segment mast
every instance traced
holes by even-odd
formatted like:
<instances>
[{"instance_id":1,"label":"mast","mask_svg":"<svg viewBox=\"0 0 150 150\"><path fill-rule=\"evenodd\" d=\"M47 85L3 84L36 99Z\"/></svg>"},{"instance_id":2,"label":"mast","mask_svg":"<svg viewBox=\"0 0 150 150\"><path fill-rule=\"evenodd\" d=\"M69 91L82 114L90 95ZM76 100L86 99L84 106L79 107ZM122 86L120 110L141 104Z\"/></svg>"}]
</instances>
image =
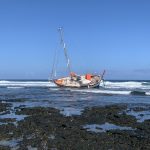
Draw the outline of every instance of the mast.
<instances>
[{"instance_id":1,"label":"mast","mask_svg":"<svg viewBox=\"0 0 150 150\"><path fill-rule=\"evenodd\" d=\"M64 51L64 53L67 63L67 67L70 74L71 72L70 62L67 52L66 45L63 38L63 32L61 27L59 28L58 29L58 30L60 34L61 43L63 47Z\"/></svg>"}]
</instances>

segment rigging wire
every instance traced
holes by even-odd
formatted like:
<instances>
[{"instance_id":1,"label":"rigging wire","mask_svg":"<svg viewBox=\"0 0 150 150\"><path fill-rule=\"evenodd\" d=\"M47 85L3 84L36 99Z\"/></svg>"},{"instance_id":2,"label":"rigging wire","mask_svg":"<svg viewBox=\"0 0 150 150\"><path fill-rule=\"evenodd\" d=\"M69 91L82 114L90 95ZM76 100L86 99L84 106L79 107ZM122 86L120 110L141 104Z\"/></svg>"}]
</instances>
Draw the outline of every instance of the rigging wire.
<instances>
[{"instance_id":1,"label":"rigging wire","mask_svg":"<svg viewBox=\"0 0 150 150\"><path fill-rule=\"evenodd\" d=\"M68 57L66 45L63 38L63 31L61 26L59 29L58 27L58 30L60 34L61 42L62 47L63 45L64 53L66 58L67 64L67 66L69 73L71 72L70 61L69 57Z\"/></svg>"},{"instance_id":2,"label":"rigging wire","mask_svg":"<svg viewBox=\"0 0 150 150\"><path fill-rule=\"evenodd\" d=\"M53 80L54 77L56 77L56 71L58 60L58 55L57 57L59 43L58 43L54 51L54 55L53 59L54 57L53 61L51 75L50 76L50 80Z\"/></svg>"},{"instance_id":3,"label":"rigging wire","mask_svg":"<svg viewBox=\"0 0 150 150\"><path fill-rule=\"evenodd\" d=\"M58 66L58 58L59 56L57 55L60 55L58 51L59 51L59 43L58 43L54 53L54 57L52 66L52 70L50 76L50 81L54 79L55 77L56 79L57 74L56 70ZM67 68L66 68L69 72L70 75L71 69L70 64L70 60L68 56L67 51L66 45L63 38L63 31L61 26L59 29L58 27L58 29L60 36L60 43L62 46L64 50L64 54L67 62Z\"/></svg>"}]
</instances>

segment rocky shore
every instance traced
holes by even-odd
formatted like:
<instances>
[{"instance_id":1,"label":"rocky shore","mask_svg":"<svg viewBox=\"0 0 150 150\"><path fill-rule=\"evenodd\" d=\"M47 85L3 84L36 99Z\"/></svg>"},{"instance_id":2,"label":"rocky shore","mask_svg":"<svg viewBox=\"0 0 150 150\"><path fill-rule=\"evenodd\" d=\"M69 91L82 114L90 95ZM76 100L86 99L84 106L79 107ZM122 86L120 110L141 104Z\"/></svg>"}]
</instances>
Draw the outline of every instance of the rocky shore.
<instances>
[{"instance_id":1,"label":"rocky shore","mask_svg":"<svg viewBox=\"0 0 150 150\"><path fill-rule=\"evenodd\" d=\"M150 149L150 120L146 120L142 122L138 122L136 117L128 114L127 111L128 108L127 105L111 105L112 106L86 108L81 115L71 116L65 116L61 114L59 110L53 108L39 107L26 108L20 107L15 108L15 114L19 116L20 115L25 115L24 119L20 120L13 118L0 118L0 150L59 150L110 150L126 150L128 149L133 150L137 149L146 150ZM0 102L0 115L7 114L11 113L11 104L5 103ZM145 109L142 107L135 107L134 111L142 111Z\"/></svg>"}]
</instances>

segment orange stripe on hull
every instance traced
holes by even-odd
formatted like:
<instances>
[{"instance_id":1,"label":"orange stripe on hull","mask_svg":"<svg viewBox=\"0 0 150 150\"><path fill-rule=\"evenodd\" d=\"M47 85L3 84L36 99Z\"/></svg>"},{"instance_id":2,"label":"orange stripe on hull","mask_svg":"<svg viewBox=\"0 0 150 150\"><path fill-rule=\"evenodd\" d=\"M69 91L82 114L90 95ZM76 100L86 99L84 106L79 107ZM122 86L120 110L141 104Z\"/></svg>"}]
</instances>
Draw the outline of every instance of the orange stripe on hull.
<instances>
[{"instance_id":1,"label":"orange stripe on hull","mask_svg":"<svg viewBox=\"0 0 150 150\"><path fill-rule=\"evenodd\" d=\"M60 86L64 85L63 84L63 79L57 79L59 80L55 80L54 83Z\"/></svg>"}]
</instances>

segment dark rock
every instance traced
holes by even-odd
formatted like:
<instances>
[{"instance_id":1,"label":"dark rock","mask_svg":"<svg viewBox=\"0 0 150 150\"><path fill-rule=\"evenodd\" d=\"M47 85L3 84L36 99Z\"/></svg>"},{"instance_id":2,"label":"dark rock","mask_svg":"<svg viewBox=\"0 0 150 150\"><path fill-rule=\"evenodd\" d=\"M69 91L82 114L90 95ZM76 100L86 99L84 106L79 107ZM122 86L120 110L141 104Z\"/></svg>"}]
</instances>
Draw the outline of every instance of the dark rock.
<instances>
[{"instance_id":1,"label":"dark rock","mask_svg":"<svg viewBox=\"0 0 150 150\"><path fill-rule=\"evenodd\" d=\"M17 126L9 123L6 125L0 125L0 140L5 139L21 138L21 140L18 144L20 148L25 150L29 147L35 147L42 150L67 150L65 149L72 150L80 150L78 149L86 150L121 149L132 149L130 150L139 149L143 149L145 150L150 148L150 143L149 145L150 137L150 120L145 121L142 123L137 123L135 117L125 114L120 114L121 111L126 110L126 105L111 105L113 106L100 107L86 108L81 116L74 116L66 117L60 114L58 109L50 108L39 107L31 108L17 108L17 114L21 114L28 115L24 120L19 121ZM105 132L100 133L88 132L83 127L83 125L90 124L102 124L108 122L118 125L131 127L136 130L109 130Z\"/></svg>"},{"instance_id":2,"label":"dark rock","mask_svg":"<svg viewBox=\"0 0 150 150\"><path fill-rule=\"evenodd\" d=\"M0 102L0 112L4 112L4 111L8 110L9 107L11 107L11 104L7 103L4 103Z\"/></svg>"}]
</instances>

